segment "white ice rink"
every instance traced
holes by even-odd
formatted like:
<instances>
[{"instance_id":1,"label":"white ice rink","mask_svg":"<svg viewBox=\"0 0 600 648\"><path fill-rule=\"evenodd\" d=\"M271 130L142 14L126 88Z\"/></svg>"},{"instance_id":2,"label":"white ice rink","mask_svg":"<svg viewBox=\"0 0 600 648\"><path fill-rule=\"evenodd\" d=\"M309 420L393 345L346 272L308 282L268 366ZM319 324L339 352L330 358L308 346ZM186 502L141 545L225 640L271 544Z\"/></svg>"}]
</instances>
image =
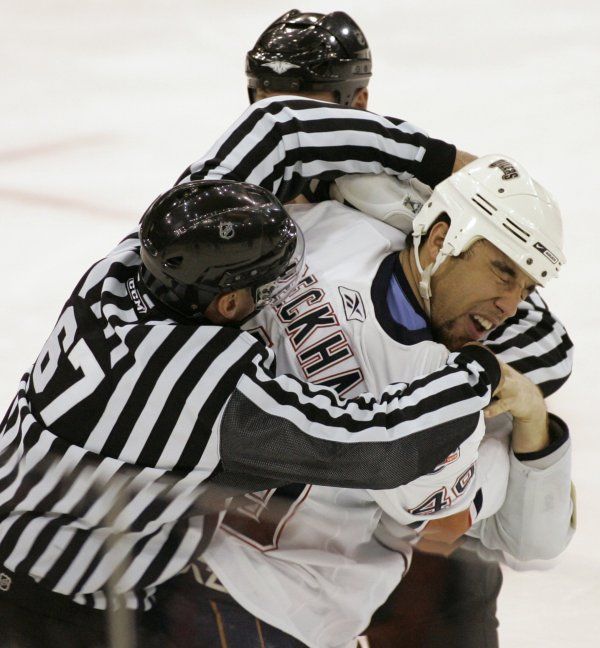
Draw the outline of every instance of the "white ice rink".
<instances>
[{"instance_id":1,"label":"white ice rink","mask_svg":"<svg viewBox=\"0 0 600 648\"><path fill-rule=\"evenodd\" d=\"M265 26L295 3L275 1L51 0L2 1L0 19L0 280L2 288L0 351L0 410L8 405L21 374L35 358L72 286L90 263L110 249L138 219L151 200L174 182L186 165L197 158L246 106L244 54ZM320 11L347 10L367 33L374 60L370 107L377 112L404 118L472 153L504 152L518 159L558 198L564 214L568 263L561 278L543 293L567 326L576 345L575 374L551 401L552 409L568 421L574 442L574 477L578 491L578 531L570 547L549 571L506 572L499 606L501 645L505 648L580 648L600 645L600 438L596 405L600 405L600 353L595 327L600 325L600 133L600 3L590 0L378 0L313 2L298 9Z\"/></svg>"}]
</instances>

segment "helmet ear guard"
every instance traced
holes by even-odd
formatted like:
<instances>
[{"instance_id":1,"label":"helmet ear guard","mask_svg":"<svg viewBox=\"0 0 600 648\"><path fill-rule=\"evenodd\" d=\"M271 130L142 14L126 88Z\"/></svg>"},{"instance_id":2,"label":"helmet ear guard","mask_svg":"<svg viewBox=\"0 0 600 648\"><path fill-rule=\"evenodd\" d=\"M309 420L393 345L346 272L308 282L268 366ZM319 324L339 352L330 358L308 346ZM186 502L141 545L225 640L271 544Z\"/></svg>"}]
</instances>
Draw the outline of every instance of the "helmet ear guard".
<instances>
[{"instance_id":1,"label":"helmet ear guard","mask_svg":"<svg viewBox=\"0 0 600 648\"><path fill-rule=\"evenodd\" d=\"M413 222L413 235L415 256L421 279L420 291L427 304L431 296L430 283L431 276L448 256L458 256L479 239L487 240L503 252L538 285L545 286L549 278L556 277L565 260L563 252L562 221L557 203L543 187L533 180L521 165L507 156L487 155L472 162L436 186L429 201L425 203ZM426 270L421 267L418 251L420 240L443 212L449 216L450 224L444 243L434 263Z\"/></svg>"}]
</instances>

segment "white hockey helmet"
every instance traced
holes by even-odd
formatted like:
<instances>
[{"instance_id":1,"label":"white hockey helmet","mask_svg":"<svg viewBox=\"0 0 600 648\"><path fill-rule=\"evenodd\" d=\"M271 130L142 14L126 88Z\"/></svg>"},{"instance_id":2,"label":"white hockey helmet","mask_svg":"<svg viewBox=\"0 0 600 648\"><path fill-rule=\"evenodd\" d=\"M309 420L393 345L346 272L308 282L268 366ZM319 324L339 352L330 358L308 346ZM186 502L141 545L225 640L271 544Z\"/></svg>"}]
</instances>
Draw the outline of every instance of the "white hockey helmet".
<instances>
[{"instance_id":1,"label":"white hockey helmet","mask_svg":"<svg viewBox=\"0 0 600 648\"><path fill-rule=\"evenodd\" d=\"M430 278L446 258L459 255L479 239L487 240L507 255L516 265L539 285L544 286L550 278L555 277L564 263L562 225L559 208L552 196L528 174L520 164L507 156L495 154L478 158L436 186L429 200L423 207L413 221L414 248L417 266L421 275L419 290L428 310L431 295ZM421 267L418 251L420 240L441 214L448 214L450 225L442 247L435 260L426 270Z\"/></svg>"}]
</instances>

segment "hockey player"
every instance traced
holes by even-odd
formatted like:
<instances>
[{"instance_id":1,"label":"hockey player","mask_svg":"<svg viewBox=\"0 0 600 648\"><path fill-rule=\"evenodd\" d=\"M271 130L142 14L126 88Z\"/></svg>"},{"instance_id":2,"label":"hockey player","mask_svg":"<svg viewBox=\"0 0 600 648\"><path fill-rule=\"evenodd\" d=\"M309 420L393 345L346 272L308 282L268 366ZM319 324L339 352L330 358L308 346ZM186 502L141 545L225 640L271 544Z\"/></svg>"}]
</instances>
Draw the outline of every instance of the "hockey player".
<instances>
[{"instance_id":1,"label":"hockey player","mask_svg":"<svg viewBox=\"0 0 600 648\"><path fill-rule=\"evenodd\" d=\"M398 232L335 203L324 203L311 209L294 208L307 239L307 268L297 288L274 313L264 312L254 323L263 338L274 345L279 369L351 393L378 388L395 377L405 381L430 371L447 357L448 349L432 341L432 336L453 348L483 336L484 329L513 315L523 294L556 274L562 260L560 218L552 199L514 162L497 156L480 159L439 186L415 223L415 247L397 254L405 239ZM519 559L548 558L561 552L571 538L570 447L566 425L553 415L547 428L544 400L532 383L517 376L520 404L514 408L513 451L509 460L506 434L487 437L476 467L455 452L435 473L391 492L366 492L298 485L252 494L239 504L236 514L229 512L204 558L214 573L207 583L224 587L246 610L312 646L342 646L361 631L378 605L384 601L408 566L414 532L435 526L435 520L454 510L464 510L472 533L491 549L501 549ZM386 552L372 535L383 508L386 521L378 536L403 552ZM519 174L516 184L503 179L502 165ZM467 198L477 194L482 205L494 210L494 219ZM231 602L219 600L219 607L231 614ZM433 330L425 313L430 296ZM522 242L522 231L530 235L530 243ZM448 213L450 224L437 218ZM227 640L236 646L235 631Z\"/></svg>"},{"instance_id":2,"label":"hockey player","mask_svg":"<svg viewBox=\"0 0 600 648\"><path fill-rule=\"evenodd\" d=\"M263 31L246 57L246 72L250 103L269 97L291 95L337 103L348 107L366 109L368 105L368 83L372 73L372 57L365 34L348 14L338 11L327 14L294 10L284 13ZM505 353L511 348L510 362L517 370L531 378L547 396L560 387L570 374L572 363L572 344L562 325L554 318L538 295L520 304L517 321L511 321L508 327L499 327L485 341L494 350ZM387 176L387 172L376 179L357 181L355 175L339 180L339 186L330 191L327 183L304 185L302 194L312 202L336 197L364 211L369 208L376 209L381 217L406 233L411 231L414 212L429 192L429 188L410 187L416 201L411 209L397 201L408 199L404 187L395 187L396 178ZM443 142L426 138L423 131L399 119L386 117L402 131L420 140L431 149L430 162L437 170L426 168L404 169L430 187L475 158L471 154L456 150ZM307 127L298 129L303 138L300 145L306 148L313 146L325 147L342 138L331 138L322 142L316 141L320 131L312 120ZM360 173L358 163L352 165L348 162L348 170L353 174ZM455 155L451 169L445 159L447 155ZM372 198L368 205L364 203L365 192ZM323 169L319 168L319 177L324 176ZM294 117L302 119L300 110ZM526 345L523 336L529 338Z\"/></svg>"},{"instance_id":3,"label":"hockey player","mask_svg":"<svg viewBox=\"0 0 600 648\"><path fill-rule=\"evenodd\" d=\"M455 150L449 151L444 143L426 138L406 125L362 111L353 111L331 104L287 97L265 99L253 105L215 145L205 156L186 169L180 179L210 177L249 178L274 190L285 199L296 196L311 178L332 180L339 177L343 171L358 173L369 172L395 174L404 179L414 175L426 184L434 185L449 174L449 163L442 161L444 149L448 151L456 164ZM541 299L535 295L519 305L518 318L512 318L490 334L500 351L505 352L516 367L529 373L547 394L555 390L570 373L572 344L563 328L550 314ZM469 635L477 646L479 628L475 628ZM486 622L495 623L494 615L486 612ZM500 571L496 569L495 577L499 588ZM486 602L492 609L495 604L493 597Z\"/></svg>"},{"instance_id":4,"label":"hockey player","mask_svg":"<svg viewBox=\"0 0 600 648\"><path fill-rule=\"evenodd\" d=\"M476 445L482 432L481 409L488 404L500 378L499 365L492 353L474 345L450 357L446 365L413 388L403 382L389 387L380 399L368 395L345 401L330 388L310 386L291 376L273 377L273 354L239 326L240 322L293 287L302 259L302 236L279 202L267 191L250 185L223 181L201 181L175 187L158 198L144 214L140 227L86 273L67 301L52 333L32 368L23 376L16 396L0 424L0 611L3 641L27 646L105 646L103 610L121 607L137 611L142 645L166 645L147 611L156 588L179 572L209 542L219 511L232 490L245 492L293 481L359 487L390 488L427 473L473 434ZM421 418L439 408L445 413L442 428Z\"/></svg>"},{"instance_id":5,"label":"hockey player","mask_svg":"<svg viewBox=\"0 0 600 648\"><path fill-rule=\"evenodd\" d=\"M293 9L280 17L263 32L246 58L246 72L250 102L278 94L290 94L335 102L363 109L368 107L368 84L372 71L372 59L365 35L352 18L340 11L329 14L303 13ZM572 344L560 322L556 321L538 295L534 294L519 306L518 318L505 327L500 327L488 337L486 343L492 348L507 355L513 365L539 385L546 396L559 388L570 374L572 363ZM418 581L419 567L423 563L423 573L431 574L432 568L444 573L453 568L455 579L469 580L476 590L479 586L477 582L493 582L489 590L499 589L501 578L500 569L482 565L482 574L476 574L477 564L472 560L466 567L453 560L443 563L438 558L417 554L410 579L401 584L406 602L415 600L415 589L426 586ZM369 195L379 193L378 210L393 221L400 215L404 231L410 232L411 213L393 201L404 191L394 185L395 179L384 176L370 182ZM457 643L464 647L470 635L477 648L483 643L471 613L465 613L459 597L444 597L442 616L451 618L456 630ZM404 626L403 642L408 641L407 633L418 637L417 644L422 647L427 632L431 635L446 621L434 621L435 613L421 619L411 605L400 611ZM327 184L313 181L296 200L314 202L327 199L329 195ZM486 601L483 614L489 619L488 626L497 624L494 616L495 598L484 592L479 598ZM391 628L384 624L379 627L380 639L387 631L392 647L396 641ZM458 151L455 169L474 158L468 154ZM351 190L345 200L361 208L353 200L357 190ZM494 637L494 631L483 630L484 634ZM447 634L440 642L449 644ZM379 642L372 648L385 648Z\"/></svg>"}]
</instances>

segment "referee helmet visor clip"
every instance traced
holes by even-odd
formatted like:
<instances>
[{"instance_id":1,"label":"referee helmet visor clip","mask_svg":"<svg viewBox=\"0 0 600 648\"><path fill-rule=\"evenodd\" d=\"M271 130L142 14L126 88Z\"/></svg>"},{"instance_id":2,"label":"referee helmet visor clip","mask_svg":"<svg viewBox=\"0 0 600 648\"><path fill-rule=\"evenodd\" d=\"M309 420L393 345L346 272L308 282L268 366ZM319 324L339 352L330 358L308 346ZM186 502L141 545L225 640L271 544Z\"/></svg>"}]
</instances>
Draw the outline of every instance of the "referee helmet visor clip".
<instances>
[{"instance_id":1,"label":"referee helmet visor clip","mask_svg":"<svg viewBox=\"0 0 600 648\"><path fill-rule=\"evenodd\" d=\"M282 305L285 300L294 290L297 286L301 275L304 264L305 248L305 241L301 231L297 226L296 241L297 241L295 250L286 269L276 278L271 281L265 282L252 287L252 294L255 304L256 310L258 311L269 305L277 308Z\"/></svg>"}]
</instances>

